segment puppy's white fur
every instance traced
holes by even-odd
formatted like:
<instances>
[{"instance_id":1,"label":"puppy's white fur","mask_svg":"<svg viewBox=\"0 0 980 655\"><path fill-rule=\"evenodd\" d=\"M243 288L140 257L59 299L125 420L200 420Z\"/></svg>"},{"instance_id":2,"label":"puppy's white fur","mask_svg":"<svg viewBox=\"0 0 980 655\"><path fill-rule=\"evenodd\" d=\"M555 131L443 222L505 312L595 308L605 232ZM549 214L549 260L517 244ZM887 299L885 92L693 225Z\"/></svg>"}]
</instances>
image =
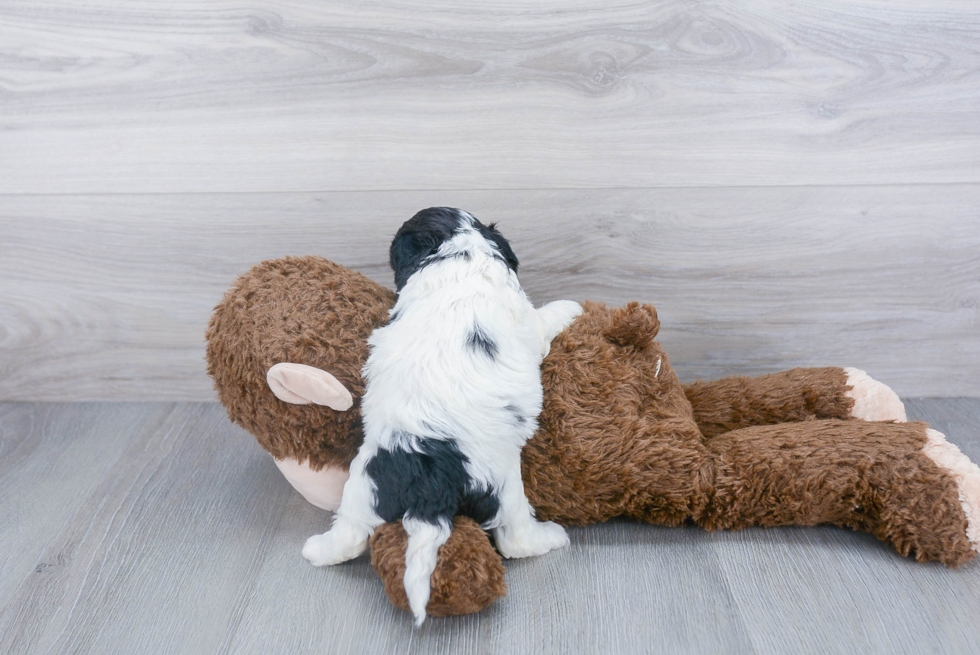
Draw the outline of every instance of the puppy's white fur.
<instances>
[{"instance_id":1,"label":"puppy's white fur","mask_svg":"<svg viewBox=\"0 0 980 655\"><path fill-rule=\"evenodd\" d=\"M369 340L371 351L364 369L366 388L362 401L365 441L351 465L350 474L331 530L308 539L302 554L315 565L337 564L362 554L374 529L383 522L374 509L375 486L364 468L380 449L418 451L417 439L453 439L467 460L466 472L475 486L496 490L500 511L482 527L493 531L498 549L506 557L526 557L544 553L569 543L562 526L536 521L524 492L520 468L520 450L536 430L543 394L539 367L554 337L583 311L578 303L558 300L535 311L514 273L473 225L473 217L460 211L463 228L440 246L435 259L414 273L403 286L391 315L398 319L374 331ZM451 524L435 525L407 517L402 522L409 536L404 584L417 625L423 623L438 549L449 537ZM493 358L466 343L477 324L497 347Z\"/></svg>"}]
</instances>

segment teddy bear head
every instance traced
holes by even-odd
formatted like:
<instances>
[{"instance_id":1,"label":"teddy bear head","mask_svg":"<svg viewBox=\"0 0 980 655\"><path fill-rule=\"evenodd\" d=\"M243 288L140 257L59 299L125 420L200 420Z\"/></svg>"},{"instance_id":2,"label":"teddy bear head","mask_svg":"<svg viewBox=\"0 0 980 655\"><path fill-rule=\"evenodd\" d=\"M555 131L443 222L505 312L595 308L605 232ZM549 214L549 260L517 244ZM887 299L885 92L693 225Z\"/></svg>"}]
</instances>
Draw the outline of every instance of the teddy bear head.
<instances>
[{"instance_id":1,"label":"teddy bear head","mask_svg":"<svg viewBox=\"0 0 980 655\"><path fill-rule=\"evenodd\" d=\"M261 262L239 278L215 309L207 331L207 362L220 400L232 420L254 435L262 447L279 460L294 460L316 471L328 467L348 468L362 441L360 402L364 387L361 370L368 355L367 339L374 329L386 322L396 294L356 272L321 257L293 257ZM283 362L297 362L329 373L345 393L349 402L322 404L300 401L286 402L275 395L267 380L270 369Z\"/></svg>"}]
</instances>

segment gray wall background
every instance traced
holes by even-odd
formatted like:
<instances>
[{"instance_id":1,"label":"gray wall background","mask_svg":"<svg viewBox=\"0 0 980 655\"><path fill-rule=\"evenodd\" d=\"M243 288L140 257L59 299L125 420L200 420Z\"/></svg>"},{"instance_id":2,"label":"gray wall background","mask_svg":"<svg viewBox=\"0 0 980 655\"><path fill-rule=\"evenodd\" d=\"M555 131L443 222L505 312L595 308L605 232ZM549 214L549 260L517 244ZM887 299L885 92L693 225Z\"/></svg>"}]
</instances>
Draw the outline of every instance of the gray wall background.
<instances>
[{"instance_id":1,"label":"gray wall background","mask_svg":"<svg viewBox=\"0 0 980 655\"><path fill-rule=\"evenodd\" d=\"M455 205L500 224L523 262L522 281L536 303L559 298L653 302L661 314L663 342L683 380L769 372L801 365L858 365L906 395L980 396L980 6L971 0L644 2L331 1L297 0L214 1L8 0L0 4L0 400L213 400L204 368L204 329L212 308L235 277L257 261L289 254L324 255L390 286L387 243L401 222L426 205Z\"/></svg>"}]
</instances>

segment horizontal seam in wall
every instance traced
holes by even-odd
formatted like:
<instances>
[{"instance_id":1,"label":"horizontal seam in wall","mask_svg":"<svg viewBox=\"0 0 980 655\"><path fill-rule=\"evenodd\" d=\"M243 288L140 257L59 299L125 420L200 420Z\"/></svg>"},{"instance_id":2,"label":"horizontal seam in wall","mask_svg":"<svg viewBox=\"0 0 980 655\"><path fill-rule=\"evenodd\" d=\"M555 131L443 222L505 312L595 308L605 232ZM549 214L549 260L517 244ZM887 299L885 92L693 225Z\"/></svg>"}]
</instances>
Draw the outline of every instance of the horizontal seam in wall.
<instances>
[{"instance_id":1,"label":"horizontal seam in wall","mask_svg":"<svg viewBox=\"0 0 980 655\"><path fill-rule=\"evenodd\" d=\"M911 183L833 184L740 185L643 186L571 187L446 188L381 189L340 189L264 191L146 191L120 192L0 192L0 198L30 197L133 196L167 196L182 195L186 196L231 195L286 195L408 193L475 193L573 191L647 191L733 189L758 189L861 188L922 187L963 187L980 186L980 181L960 181L954 182Z\"/></svg>"}]
</instances>

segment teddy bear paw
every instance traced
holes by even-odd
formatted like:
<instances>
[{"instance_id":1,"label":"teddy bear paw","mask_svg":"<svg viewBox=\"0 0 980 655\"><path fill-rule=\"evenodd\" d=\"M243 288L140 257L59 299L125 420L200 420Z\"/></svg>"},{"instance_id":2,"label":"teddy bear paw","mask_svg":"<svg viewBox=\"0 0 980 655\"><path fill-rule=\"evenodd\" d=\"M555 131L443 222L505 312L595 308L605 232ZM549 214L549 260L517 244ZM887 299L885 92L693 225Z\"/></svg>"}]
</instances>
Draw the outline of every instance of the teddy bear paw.
<instances>
[{"instance_id":1,"label":"teddy bear paw","mask_svg":"<svg viewBox=\"0 0 980 655\"><path fill-rule=\"evenodd\" d=\"M944 434L933 429L926 429L927 441L922 450L935 463L953 477L957 485L958 495L967 523L967 537L973 550L980 552L980 468L974 463L955 445L947 441Z\"/></svg>"},{"instance_id":2,"label":"teddy bear paw","mask_svg":"<svg viewBox=\"0 0 980 655\"><path fill-rule=\"evenodd\" d=\"M908 418L903 404L896 393L888 386L871 378L866 372L856 368L849 367L844 369L847 376L847 383L850 388L844 395L854 400L854 404L851 413L851 417L870 421L889 421L906 422Z\"/></svg>"},{"instance_id":3,"label":"teddy bear paw","mask_svg":"<svg viewBox=\"0 0 980 655\"><path fill-rule=\"evenodd\" d=\"M515 529L500 528L494 533L498 549L505 558L521 558L542 555L550 551L566 546L570 543L567 533L562 526L552 522L533 522L521 528Z\"/></svg>"}]
</instances>

